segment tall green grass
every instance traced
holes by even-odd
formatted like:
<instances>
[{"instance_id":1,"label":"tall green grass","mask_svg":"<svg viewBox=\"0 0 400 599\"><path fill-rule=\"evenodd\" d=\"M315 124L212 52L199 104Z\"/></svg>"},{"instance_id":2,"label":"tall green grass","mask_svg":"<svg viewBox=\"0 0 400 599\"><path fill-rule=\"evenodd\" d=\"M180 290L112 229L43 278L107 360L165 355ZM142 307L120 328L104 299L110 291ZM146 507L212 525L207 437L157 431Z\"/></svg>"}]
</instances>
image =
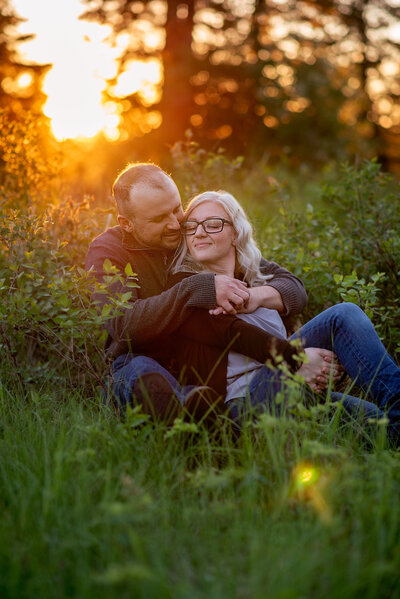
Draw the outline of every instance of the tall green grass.
<instances>
[{"instance_id":1,"label":"tall green grass","mask_svg":"<svg viewBox=\"0 0 400 599\"><path fill-rule=\"evenodd\" d=\"M240 438L233 440L226 422L215 433L178 420L172 428L152 424L136 411L121 422L95 392L103 373L100 332L101 318L92 307L85 279L76 267L83 264L89 242L109 221L111 207L103 210L83 198L55 197L54 168L41 152L29 121L13 129L4 128L3 150L13 159L2 160L0 184L0 599L94 598L183 599L375 599L400 597L400 453L387 447L384 427L348 419L337 405L304 406L292 392L293 416L279 419L267 414L247 423ZM283 167L271 170L266 162L244 167L240 158L231 161L221 153L207 153L189 142L172 149L174 176L185 199L203 189L226 187L243 201L253 220L264 256L289 268L305 281L310 300L302 322L338 301L355 301L369 313L387 348L400 358L399 307L399 188L390 184L376 162L329 172L294 176Z\"/></svg>"},{"instance_id":2,"label":"tall green grass","mask_svg":"<svg viewBox=\"0 0 400 599\"><path fill-rule=\"evenodd\" d=\"M177 422L172 429L149 423L140 414L132 411L122 423L99 398L86 399L67 389L45 389L30 395L28 403L10 382L0 386L0 596L4 598L124 597L153 598L243 598L400 597L400 462L398 453L385 447L379 435L368 440L360 434L358 423L345 420L338 409L326 404L303 410L300 417L279 419L265 414L255 422L249 422L240 439L234 442L223 425L218 435L187 423Z\"/></svg>"}]
</instances>

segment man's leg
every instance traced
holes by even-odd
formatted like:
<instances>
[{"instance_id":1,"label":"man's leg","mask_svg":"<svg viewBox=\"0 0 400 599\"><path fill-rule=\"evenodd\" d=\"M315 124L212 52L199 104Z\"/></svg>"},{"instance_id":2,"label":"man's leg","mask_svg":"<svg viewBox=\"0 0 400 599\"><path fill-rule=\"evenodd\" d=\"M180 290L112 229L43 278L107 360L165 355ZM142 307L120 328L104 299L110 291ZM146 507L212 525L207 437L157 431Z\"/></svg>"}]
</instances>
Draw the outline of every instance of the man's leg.
<instances>
[{"instance_id":1,"label":"man's leg","mask_svg":"<svg viewBox=\"0 0 400 599\"><path fill-rule=\"evenodd\" d=\"M381 410L386 410L391 424L396 426L400 419L400 370L394 361L389 355L379 338L369 318L356 304L348 303L342 303L329 308L304 325L291 338L302 338L305 347L319 347L334 351L348 374L377 404Z\"/></svg>"},{"instance_id":2,"label":"man's leg","mask_svg":"<svg viewBox=\"0 0 400 599\"><path fill-rule=\"evenodd\" d=\"M185 390L173 376L155 360L146 356L136 356L132 354L125 354L118 357L111 366L111 374L108 381L108 386L119 411L124 414L128 405L140 404L144 412L165 420L170 420L177 415L184 400Z\"/></svg>"},{"instance_id":3,"label":"man's leg","mask_svg":"<svg viewBox=\"0 0 400 599\"><path fill-rule=\"evenodd\" d=\"M181 414L189 415L199 421L211 420L216 414L215 409L219 406L218 395L210 388L205 386L197 387L193 385L182 386L175 377L156 361L150 357L125 354L117 358L112 365L108 385L119 411L123 414L126 410L126 405L140 404L143 411L158 419L170 422L176 417Z\"/></svg>"}]
</instances>

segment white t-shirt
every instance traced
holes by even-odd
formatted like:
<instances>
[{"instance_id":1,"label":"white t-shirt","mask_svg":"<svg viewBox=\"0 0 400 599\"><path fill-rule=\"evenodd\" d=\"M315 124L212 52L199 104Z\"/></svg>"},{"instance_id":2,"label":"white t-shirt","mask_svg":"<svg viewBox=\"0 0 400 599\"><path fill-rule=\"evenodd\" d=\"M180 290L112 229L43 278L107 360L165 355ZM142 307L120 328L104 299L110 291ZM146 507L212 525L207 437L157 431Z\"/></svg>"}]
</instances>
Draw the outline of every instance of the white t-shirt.
<instances>
[{"instance_id":1,"label":"white t-shirt","mask_svg":"<svg viewBox=\"0 0 400 599\"><path fill-rule=\"evenodd\" d=\"M236 352L230 351L228 355L227 380L227 394L224 402L241 397L246 397L247 393L247 388L251 380L263 364L242 354ZM281 339L287 339L287 335L286 330L279 313L275 310L264 308L258 308L254 312L247 314L238 314L237 317L266 331Z\"/></svg>"}]
</instances>

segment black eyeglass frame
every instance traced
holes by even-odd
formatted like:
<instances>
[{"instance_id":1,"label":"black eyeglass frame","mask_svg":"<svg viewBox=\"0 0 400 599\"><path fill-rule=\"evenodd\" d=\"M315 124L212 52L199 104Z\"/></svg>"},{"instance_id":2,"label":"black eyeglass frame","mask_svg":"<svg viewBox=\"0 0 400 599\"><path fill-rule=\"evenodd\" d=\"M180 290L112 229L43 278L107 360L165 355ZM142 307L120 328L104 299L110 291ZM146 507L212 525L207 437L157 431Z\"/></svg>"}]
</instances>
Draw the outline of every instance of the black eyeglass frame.
<instances>
[{"instance_id":1,"label":"black eyeglass frame","mask_svg":"<svg viewBox=\"0 0 400 599\"><path fill-rule=\"evenodd\" d=\"M189 220L182 224L181 228L183 236L192 236L196 234L199 225L201 225L205 233L210 234L215 234L223 231L225 224L233 227L233 223L223 218L219 217L215 217L211 218L207 218L202 221ZM216 231L207 231L205 224L210 221L220 221L221 225L220 229ZM191 232L187 232L186 229L187 223L196 223L196 228Z\"/></svg>"}]
</instances>

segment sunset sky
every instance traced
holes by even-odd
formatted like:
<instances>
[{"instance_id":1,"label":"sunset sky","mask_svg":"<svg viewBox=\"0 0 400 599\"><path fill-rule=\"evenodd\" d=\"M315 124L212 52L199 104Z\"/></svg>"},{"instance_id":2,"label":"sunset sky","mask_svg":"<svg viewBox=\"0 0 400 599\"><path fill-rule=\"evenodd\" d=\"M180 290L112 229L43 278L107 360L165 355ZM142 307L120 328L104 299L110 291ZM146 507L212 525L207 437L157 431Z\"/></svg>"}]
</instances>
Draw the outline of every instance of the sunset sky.
<instances>
[{"instance_id":1,"label":"sunset sky","mask_svg":"<svg viewBox=\"0 0 400 599\"><path fill-rule=\"evenodd\" d=\"M25 34L32 33L36 36L33 40L20 45L20 50L26 59L40 63L52 63L53 67L45 78L44 92L49 96L43 111L51 118L53 131L59 139L78 136L90 137L102 129L110 140L118 137L118 105L111 102L105 105L101 105L101 95L106 85L104 79L113 77L116 72L116 61L124 47L111 48L105 41L110 31L109 27L77 20L85 7L77 0L11 0L18 15L28 20L19 26L19 32ZM160 80L160 69L155 60L148 64L138 63L121 82L121 91L127 93L148 87Z\"/></svg>"},{"instance_id":2,"label":"sunset sky","mask_svg":"<svg viewBox=\"0 0 400 599\"><path fill-rule=\"evenodd\" d=\"M118 36L116 45L112 47L106 42L110 27L79 20L78 16L85 10L85 6L78 0L11 0L18 15L27 20L18 27L21 34L35 34L35 39L20 45L20 51L27 60L40 63L52 63L53 67L45 77L44 92L49 96L43 110L51 120L54 135L59 139L74 137L90 137L102 130L109 140L118 139L121 105L119 101L102 104L102 93L106 87L105 79L109 79L116 75L117 61L131 40L127 34ZM162 67L155 58L147 61L132 61L127 71L120 76L114 90L116 96L121 97L139 91L147 106L157 100L157 83L163 80ZM394 22L386 34L394 40L400 40L400 22ZM396 74L398 70L398 64L387 60L383 68ZM383 113L382 119L388 120L386 124L382 121L383 126L390 126L393 120ZM392 1L391 6L400 5L400 0ZM382 85L382 81L372 82L370 86L378 85ZM150 40L152 33L146 32Z\"/></svg>"}]
</instances>

